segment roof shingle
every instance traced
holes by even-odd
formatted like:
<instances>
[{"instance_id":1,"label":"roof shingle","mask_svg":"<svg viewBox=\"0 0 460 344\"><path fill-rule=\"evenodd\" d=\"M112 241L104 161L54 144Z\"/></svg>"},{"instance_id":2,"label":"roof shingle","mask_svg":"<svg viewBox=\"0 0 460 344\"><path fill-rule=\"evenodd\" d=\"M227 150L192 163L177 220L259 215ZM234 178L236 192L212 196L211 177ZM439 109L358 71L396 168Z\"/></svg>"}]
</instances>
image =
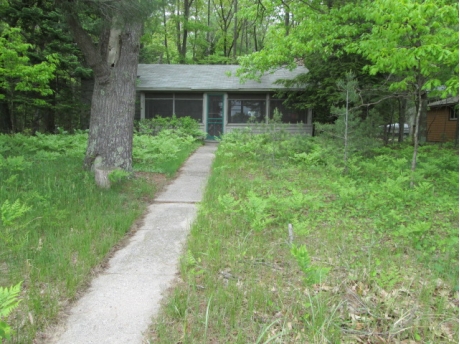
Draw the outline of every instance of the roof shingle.
<instances>
[{"instance_id":1,"label":"roof shingle","mask_svg":"<svg viewBox=\"0 0 460 344\"><path fill-rule=\"evenodd\" d=\"M274 84L275 81L281 79L292 79L298 75L303 73L307 73L308 69L300 66L292 71L285 69L280 69L271 74L266 74L262 76L260 81L249 80L241 84L239 78L235 76L236 70L241 67L237 65L187 65L155 64L139 64L138 69L138 81L137 90L145 91L149 90L156 91L243 91L267 91L277 89L285 89L283 86Z\"/></svg>"},{"instance_id":2,"label":"roof shingle","mask_svg":"<svg viewBox=\"0 0 460 344\"><path fill-rule=\"evenodd\" d=\"M429 107L437 107L451 105L458 104L459 102L459 98L457 95L456 97L452 97L448 98L433 102L428 104Z\"/></svg>"}]
</instances>

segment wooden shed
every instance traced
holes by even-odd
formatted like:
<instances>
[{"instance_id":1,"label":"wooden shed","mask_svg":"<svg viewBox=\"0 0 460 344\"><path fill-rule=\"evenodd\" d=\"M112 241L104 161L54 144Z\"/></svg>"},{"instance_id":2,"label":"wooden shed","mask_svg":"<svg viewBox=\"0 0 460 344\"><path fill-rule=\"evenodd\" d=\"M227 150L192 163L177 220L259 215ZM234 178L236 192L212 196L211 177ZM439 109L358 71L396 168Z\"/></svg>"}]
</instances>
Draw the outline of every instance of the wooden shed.
<instances>
[{"instance_id":1,"label":"wooden shed","mask_svg":"<svg viewBox=\"0 0 460 344\"><path fill-rule=\"evenodd\" d=\"M427 141L432 142L438 142L457 141L459 137L458 108L459 98L458 96L456 97L452 97L434 102L428 104L427 121Z\"/></svg>"},{"instance_id":2,"label":"wooden shed","mask_svg":"<svg viewBox=\"0 0 460 344\"><path fill-rule=\"evenodd\" d=\"M202 130L207 133L209 140L233 130L249 127L260 128L260 123L267 123L273 115L276 108L282 115L282 122L286 124L286 129L293 133L303 133L312 135L313 131L312 118L312 111L308 109L301 110L288 106L283 99L275 98L276 90L293 91L301 91L302 89L287 89L275 82L280 79L293 79L299 74L309 72L305 67L298 67L293 70L281 69L273 73L262 76L259 81L249 80L243 84L235 74L239 66L235 65L179 65L157 64L139 64L138 69L138 81L137 90L140 95L140 110L137 119L147 119L157 116L166 117L174 115L178 117L189 116L197 120L200 124Z\"/></svg>"}]
</instances>

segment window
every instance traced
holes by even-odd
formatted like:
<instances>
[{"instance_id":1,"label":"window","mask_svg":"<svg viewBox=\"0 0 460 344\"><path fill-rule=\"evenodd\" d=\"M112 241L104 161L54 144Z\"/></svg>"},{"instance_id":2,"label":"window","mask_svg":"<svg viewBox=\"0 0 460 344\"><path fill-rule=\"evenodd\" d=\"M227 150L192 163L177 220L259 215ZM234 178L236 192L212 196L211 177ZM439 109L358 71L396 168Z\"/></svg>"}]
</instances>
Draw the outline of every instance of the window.
<instances>
[{"instance_id":1,"label":"window","mask_svg":"<svg viewBox=\"0 0 460 344\"><path fill-rule=\"evenodd\" d=\"M174 114L178 117L184 117L188 116L196 120L201 123L202 122L203 106L203 93L147 93L145 97L145 118L152 118L156 116L166 117L170 117Z\"/></svg>"},{"instance_id":2,"label":"window","mask_svg":"<svg viewBox=\"0 0 460 344\"><path fill-rule=\"evenodd\" d=\"M299 122L306 123L307 121L307 110L301 110L292 108L284 104L285 100L279 99L270 99L270 119L272 119L276 108L282 115L281 119L282 123L301 123Z\"/></svg>"},{"instance_id":3,"label":"window","mask_svg":"<svg viewBox=\"0 0 460 344\"><path fill-rule=\"evenodd\" d=\"M196 120L201 123L203 114L203 93L193 93L183 94L175 93L175 103L174 112L177 117L184 117L188 116Z\"/></svg>"},{"instance_id":4,"label":"window","mask_svg":"<svg viewBox=\"0 0 460 344\"><path fill-rule=\"evenodd\" d=\"M450 111L449 116L449 120L458 120L458 107L453 107L449 108Z\"/></svg>"},{"instance_id":5,"label":"window","mask_svg":"<svg viewBox=\"0 0 460 344\"><path fill-rule=\"evenodd\" d=\"M167 117L171 116L173 112L173 99L146 99L145 102L145 118L152 118L156 116Z\"/></svg>"},{"instance_id":6,"label":"window","mask_svg":"<svg viewBox=\"0 0 460 344\"><path fill-rule=\"evenodd\" d=\"M266 102L264 94L256 94L252 95L242 94L230 94L228 102L228 123L233 123L264 122L266 115Z\"/></svg>"}]
</instances>

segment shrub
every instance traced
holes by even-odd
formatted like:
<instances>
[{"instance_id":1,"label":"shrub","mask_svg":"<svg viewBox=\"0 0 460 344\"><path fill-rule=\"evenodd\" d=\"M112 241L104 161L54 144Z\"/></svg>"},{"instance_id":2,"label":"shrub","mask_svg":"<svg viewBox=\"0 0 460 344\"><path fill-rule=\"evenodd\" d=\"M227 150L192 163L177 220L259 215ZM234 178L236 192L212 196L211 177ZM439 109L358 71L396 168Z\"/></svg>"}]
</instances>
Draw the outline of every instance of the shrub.
<instances>
[{"instance_id":1,"label":"shrub","mask_svg":"<svg viewBox=\"0 0 460 344\"><path fill-rule=\"evenodd\" d=\"M174 130L174 131L185 136L191 136L197 140L204 140L205 135L199 128L199 123L195 120L188 116L178 118L174 115L171 117L162 117L158 116L154 118L150 119L144 119L137 122L135 126L135 129L138 134L157 135L162 131L166 129Z\"/></svg>"}]
</instances>

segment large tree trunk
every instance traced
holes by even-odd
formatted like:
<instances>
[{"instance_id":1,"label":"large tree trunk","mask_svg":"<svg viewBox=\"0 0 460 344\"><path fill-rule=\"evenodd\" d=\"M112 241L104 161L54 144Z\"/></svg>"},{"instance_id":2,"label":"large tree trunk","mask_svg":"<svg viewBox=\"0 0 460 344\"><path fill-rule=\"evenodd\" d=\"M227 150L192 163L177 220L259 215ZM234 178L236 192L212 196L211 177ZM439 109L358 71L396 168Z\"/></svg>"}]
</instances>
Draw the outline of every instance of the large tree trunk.
<instances>
[{"instance_id":1,"label":"large tree trunk","mask_svg":"<svg viewBox=\"0 0 460 344\"><path fill-rule=\"evenodd\" d=\"M121 168L125 170L132 170L132 149L133 123L135 108L135 91L140 40L142 29L142 23L135 21L128 22L118 21L113 18L111 23L101 33L98 44L98 49L87 32L82 27L77 16L69 11L67 19L75 40L82 51L88 64L93 70L95 79L91 108L91 113L88 143L84 164L85 168L91 168L97 158L99 168L108 169Z\"/></svg>"},{"instance_id":2,"label":"large tree trunk","mask_svg":"<svg viewBox=\"0 0 460 344\"><path fill-rule=\"evenodd\" d=\"M118 58L116 62L111 61L110 76L108 80L97 78L96 76L92 100L90 126L87 149L84 163L86 167L91 167L96 158L101 157L101 166L112 168L132 169L132 152L133 124L135 108L135 88L137 77L137 71L141 25L137 23L132 23L126 25L119 38L120 44L117 54Z\"/></svg>"}]
</instances>

